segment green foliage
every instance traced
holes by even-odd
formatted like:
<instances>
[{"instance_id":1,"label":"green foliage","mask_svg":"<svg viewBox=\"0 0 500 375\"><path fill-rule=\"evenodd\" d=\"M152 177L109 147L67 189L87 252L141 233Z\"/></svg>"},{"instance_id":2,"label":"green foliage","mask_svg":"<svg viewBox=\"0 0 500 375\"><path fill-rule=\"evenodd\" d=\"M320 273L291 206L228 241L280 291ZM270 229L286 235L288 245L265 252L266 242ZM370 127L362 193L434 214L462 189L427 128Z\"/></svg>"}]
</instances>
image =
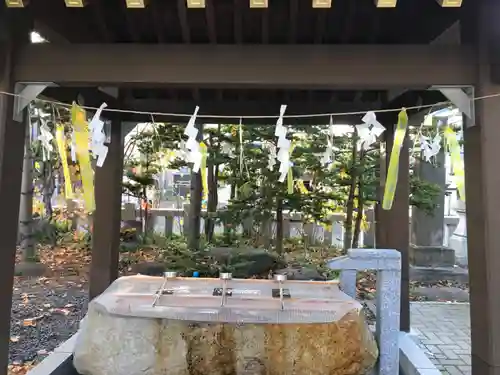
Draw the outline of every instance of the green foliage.
<instances>
[{"instance_id":1,"label":"green foliage","mask_svg":"<svg viewBox=\"0 0 500 375\"><path fill-rule=\"evenodd\" d=\"M410 205L417 207L428 215L432 217L438 205L436 201L439 196L443 193L439 185L431 183L413 176L411 176L410 181Z\"/></svg>"}]
</instances>

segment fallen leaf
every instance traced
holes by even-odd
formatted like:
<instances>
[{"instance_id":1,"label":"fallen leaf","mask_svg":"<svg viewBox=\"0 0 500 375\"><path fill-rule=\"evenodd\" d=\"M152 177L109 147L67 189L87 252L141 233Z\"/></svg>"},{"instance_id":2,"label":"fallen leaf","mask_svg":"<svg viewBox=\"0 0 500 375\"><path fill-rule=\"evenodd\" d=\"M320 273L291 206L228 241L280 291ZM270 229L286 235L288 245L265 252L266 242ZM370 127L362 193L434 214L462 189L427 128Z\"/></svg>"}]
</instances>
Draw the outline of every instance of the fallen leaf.
<instances>
[{"instance_id":1,"label":"fallen leaf","mask_svg":"<svg viewBox=\"0 0 500 375\"><path fill-rule=\"evenodd\" d=\"M36 326L36 321L32 319L25 319L23 322L23 326L27 327L32 326Z\"/></svg>"},{"instance_id":2,"label":"fallen leaf","mask_svg":"<svg viewBox=\"0 0 500 375\"><path fill-rule=\"evenodd\" d=\"M44 318L45 316L46 315L41 315L36 317L30 318L23 320L23 326L27 327L32 326L36 326L36 322Z\"/></svg>"},{"instance_id":3,"label":"fallen leaf","mask_svg":"<svg viewBox=\"0 0 500 375\"><path fill-rule=\"evenodd\" d=\"M61 314L66 316L70 314L70 311L66 309L62 308L55 308L50 310L50 312L54 314Z\"/></svg>"}]
</instances>

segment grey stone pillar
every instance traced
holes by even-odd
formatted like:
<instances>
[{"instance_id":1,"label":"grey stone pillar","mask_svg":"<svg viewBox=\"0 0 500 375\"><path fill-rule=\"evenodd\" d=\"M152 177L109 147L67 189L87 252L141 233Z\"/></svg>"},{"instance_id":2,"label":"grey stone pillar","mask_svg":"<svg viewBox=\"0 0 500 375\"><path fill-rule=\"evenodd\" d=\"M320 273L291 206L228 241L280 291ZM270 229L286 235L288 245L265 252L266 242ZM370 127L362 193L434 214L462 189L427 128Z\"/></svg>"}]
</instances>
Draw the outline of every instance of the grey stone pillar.
<instances>
[{"instance_id":1,"label":"grey stone pillar","mask_svg":"<svg viewBox=\"0 0 500 375\"><path fill-rule=\"evenodd\" d=\"M412 244L419 246L443 246L444 226L444 210L446 182L445 155L444 150L441 150L436 157L436 163L432 164L424 161L420 161L417 172L421 180L436 184L441 188L441 192L437 200L437 207L433 215L429 215L413 206L412 211L411 225L412 229L411 234Z\"/></svg>"},{"instance_id":2,"label":"grey stone pillar","mask_svg":"<svg viewBox=\"0 0 500 375\"><path fill-rule=\"evenodd\" d=\"M329 268L342 271L340 281L341 287L346 294L355 297L356 291L356 272L363 270L377 270L376 318L376 338L379 346L380 354L377 375L393 375L399 373L399 338L400 316L401 282L401 253L395 250L385 249L350 249L347 256L339 257L334 259L327 264Z\"/></svg>"}]
</instances>

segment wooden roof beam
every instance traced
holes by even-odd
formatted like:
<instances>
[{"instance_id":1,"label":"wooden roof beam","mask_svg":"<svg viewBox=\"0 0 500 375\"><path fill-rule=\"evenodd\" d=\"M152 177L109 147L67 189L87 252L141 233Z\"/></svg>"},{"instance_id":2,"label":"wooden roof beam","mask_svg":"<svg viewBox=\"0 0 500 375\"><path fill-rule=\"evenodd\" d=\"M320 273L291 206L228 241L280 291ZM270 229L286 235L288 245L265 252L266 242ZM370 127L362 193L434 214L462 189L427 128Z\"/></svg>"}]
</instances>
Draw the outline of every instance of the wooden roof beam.
<instances>
[{"instance_id":1,"label":"wooden roof beam","mask_svg":"<svg viewBox=\"0 0 500 375\"><path fill-rule=\"evenodd\" d=\"M172 85L190 85L194 87L250 87L355 89L424 88L430 85L469 85L475 83L474 56L469 46L391 45L275 45L173 45L119 44L73 44L61 46L46 43L26 45L21 49L14 73L17 82L54 82L58 84L119 85L153 86Z\"/></svg>"}]
</instances>

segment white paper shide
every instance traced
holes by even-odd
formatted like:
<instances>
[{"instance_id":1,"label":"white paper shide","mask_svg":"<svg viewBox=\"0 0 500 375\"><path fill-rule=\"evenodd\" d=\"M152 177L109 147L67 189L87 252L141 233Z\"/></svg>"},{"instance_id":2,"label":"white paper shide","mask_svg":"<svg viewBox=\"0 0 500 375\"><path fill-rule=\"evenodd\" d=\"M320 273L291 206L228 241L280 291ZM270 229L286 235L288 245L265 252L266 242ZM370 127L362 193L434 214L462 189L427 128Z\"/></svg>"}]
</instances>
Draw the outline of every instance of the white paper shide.
<instances>
[{"instance_id":1,"label":"white paper shide","mask_svg":"<svg viewBox=\"0 0 500 375\"><path fill-rule=\"evenodd\" d=\"M94 158L97 158L96 167L102 167L108 153L108 147L105 145L106 137L104 130L104 122L100 119L102 111L107 107L107 103L102 103L94 115L89 125L89 129L91 133L91 143L90 148Z\"/></svg>"},{"instance_id":2,"label":"white paper shide","mask_svg":"<svg viewBox=\"0 0 500 375\"><path fill-rule=\"evenodd\" d=\"M185 146L188 151L187 158L187 162L193 164L192 170L194 173L198 173L200 169L202 160L202 155L200 147L200 144L197 140L199 130L195 126L196 117L199 110L199 106L195 106L195 110L188 123L183 133L188 136Z\"/></svg>"}]
</instances>

